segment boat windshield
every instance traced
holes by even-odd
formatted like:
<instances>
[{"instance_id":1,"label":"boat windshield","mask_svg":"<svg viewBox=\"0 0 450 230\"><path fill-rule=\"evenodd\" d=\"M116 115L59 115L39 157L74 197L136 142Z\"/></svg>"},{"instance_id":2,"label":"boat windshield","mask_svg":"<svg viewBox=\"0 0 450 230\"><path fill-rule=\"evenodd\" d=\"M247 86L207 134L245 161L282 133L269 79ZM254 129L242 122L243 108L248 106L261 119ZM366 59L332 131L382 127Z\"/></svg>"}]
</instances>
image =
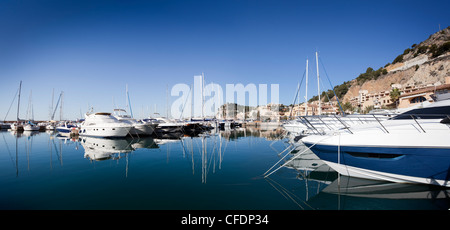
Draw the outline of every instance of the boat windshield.
<instances>
[{"instance_id":1,"label":"boat windshield","mask_svg":"<svg viewBox=\"0 0 450 230\"><path fill-rule=\"evenodd\" d=\"M423 119L440 119L445 118L450 116L450 106L434 106L432 107L420 108L411 110L398 115L390 119L393 119L391 120L402 119L418 119L416 118Z\"/></svg>"}]
</instances>

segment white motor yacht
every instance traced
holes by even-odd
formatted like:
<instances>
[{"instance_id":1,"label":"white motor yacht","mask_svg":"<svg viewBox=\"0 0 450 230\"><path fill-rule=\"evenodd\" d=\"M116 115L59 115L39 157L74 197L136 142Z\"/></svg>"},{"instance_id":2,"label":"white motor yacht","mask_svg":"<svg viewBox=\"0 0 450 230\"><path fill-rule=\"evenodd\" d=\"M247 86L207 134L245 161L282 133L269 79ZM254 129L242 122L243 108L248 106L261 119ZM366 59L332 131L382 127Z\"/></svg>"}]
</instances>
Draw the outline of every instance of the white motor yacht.
<instances>
[{"instance_id":1,"label":"white motor yacht","mask_svg":"<svg viewBox=\"0 0 450 230\"><path fill-rule=\"evenodd\" d=\"M104 137L124 137L131 133L129 132L133 126L131 124L122 122L117 119L109 113L105 112L98 112L96 113L86 113L85 120L81 123L80 128L79 135L85 136Z\"/></svg>"},{"instance_id":2,"label":"white motor yacht","mask_svg":"<svg viewBox=\"0 0 450 230\"><path fill-rule=\"evenodd\" d=\"M183 131L184 123L170 120L166 118L160 117L161 118L149 119L145 119L144 121L148 123L158 124L156 131L162 133L181 132Z\"/></svg>"},{"instance_id":3,"label":"white motor yacht","mask_svg":"<svg viewBox=\"0 0 450 230\"><path fill-rule=\"evenodd\" d=\"M11 128L10 124L2 122L1 124L0 122L0 128L3 129L10 129Z\"/></svg>"},{"instance_id":4,"label":"white motor yacht","mask_svg":"<svg viewBox=\"0 0 450 230\"><path fill-rule=\"evenodd\" d=\"M300 139L308 147L323 161L336 171L343 175L375 180L383 180L402 183L420 183L450 187L450 105L450 99L433 103L428 106L408 111L388 120L362 125L340 130L323 135L311 135Z\"/></svg>"},{"instance_id":5,"label":"white motor yacht","mask_svg":"<svg viewBox=\"0 0 450 230\"><path fill-rule=\"evenodd\" d=\"M139 121L133 118L129 115L128 115L124 109L114 109L114 113L113 116L118 120L128 124L132 125L130 132L131 135L149 135L153 134L154 131L157 125L157 124L146 122Z\"/></svg>"},{"instance_id":6,"label":"white motor yacht","mask_svg":"<svg viewBox=\"0 0 450 230\"><path fill-rule=\"evenodd\" d=\"M21 131L23 130L23 126L25 126L21 123L17 122L16 123L12 123L10 126L10 129L13 131Z\"/></svg>"},{"instance_id":7,"label":"white motor yacht","mask_svg":"<svg viewBox=\"0 0 450 230\"><path fill-rule=\"evenodd\" d=\"M65 135L78 134L79 132L79 127L76 125L69 122L63 122L65 123L56 127L56 131L61 135Z\"/></svg>"}]
</instances>

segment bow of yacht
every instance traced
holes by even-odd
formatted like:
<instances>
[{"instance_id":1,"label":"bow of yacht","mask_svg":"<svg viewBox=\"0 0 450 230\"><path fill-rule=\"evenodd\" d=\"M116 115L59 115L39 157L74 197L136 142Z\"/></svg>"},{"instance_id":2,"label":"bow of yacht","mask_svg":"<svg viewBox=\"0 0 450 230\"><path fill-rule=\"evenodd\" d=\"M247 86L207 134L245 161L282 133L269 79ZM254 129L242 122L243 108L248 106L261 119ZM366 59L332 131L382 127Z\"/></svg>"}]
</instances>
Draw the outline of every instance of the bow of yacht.
<instances>
[{"instance_id":1,"label":"bow of yacht","mask_svg":"<svg viewBox=\"0 0 450 230\"><path fill-rule=\"evenodd\" d=\"M450 117L450 100L442 100L425 107L411 110L387 120L360 125L338 130L320 135L310 135L300 139L308 147L321 159L340 174L348 176L405 183L421 183L445 186L450 186L448 175L450 170Z\"/></svg>"}]
</instances>

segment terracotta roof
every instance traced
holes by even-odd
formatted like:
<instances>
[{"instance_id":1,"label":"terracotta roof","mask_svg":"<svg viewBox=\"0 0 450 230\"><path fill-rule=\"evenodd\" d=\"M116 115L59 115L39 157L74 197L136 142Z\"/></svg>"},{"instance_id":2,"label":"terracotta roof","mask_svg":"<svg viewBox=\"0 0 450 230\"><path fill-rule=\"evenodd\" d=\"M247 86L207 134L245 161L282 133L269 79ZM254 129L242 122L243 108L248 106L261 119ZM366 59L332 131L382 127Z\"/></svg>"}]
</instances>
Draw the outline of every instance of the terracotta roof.
<instances>
[{"instance_id":1,"label":"terracotta roof","mask_svg":"<svg viewBox=\"0 0 450 230\"><path fill-rule=\"evenodd\" d=\"M444 84L442 85L436 86L432 86L421 89L407 93L402 94L398 97L400 98L417 94L421 94L422 93L438 91L439 90L450 89L450 84Z\"/></svg>"}]
</instances>

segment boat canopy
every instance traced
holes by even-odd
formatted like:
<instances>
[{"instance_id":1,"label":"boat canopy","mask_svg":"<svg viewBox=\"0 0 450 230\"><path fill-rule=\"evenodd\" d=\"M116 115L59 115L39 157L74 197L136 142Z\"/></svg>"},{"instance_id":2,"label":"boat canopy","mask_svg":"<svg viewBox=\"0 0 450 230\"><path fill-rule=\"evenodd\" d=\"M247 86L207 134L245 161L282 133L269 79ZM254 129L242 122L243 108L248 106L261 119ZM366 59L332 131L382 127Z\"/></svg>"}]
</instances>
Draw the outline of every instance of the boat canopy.
<instances>
[{"instance_id":1,"label":"boat canopy","mask_svg":"<svg viewBox=\"0 0 450 230\"><path fill-rule=\"evenodd\" d=\"M450 100L445 100L447 101L443 101L435 102L426 107L419 108L410 110L396 116L390 119L396 120L397 119L411 119L415 118L426 119L441 119L450 116Z\"/></svg>"}]
</instances>

